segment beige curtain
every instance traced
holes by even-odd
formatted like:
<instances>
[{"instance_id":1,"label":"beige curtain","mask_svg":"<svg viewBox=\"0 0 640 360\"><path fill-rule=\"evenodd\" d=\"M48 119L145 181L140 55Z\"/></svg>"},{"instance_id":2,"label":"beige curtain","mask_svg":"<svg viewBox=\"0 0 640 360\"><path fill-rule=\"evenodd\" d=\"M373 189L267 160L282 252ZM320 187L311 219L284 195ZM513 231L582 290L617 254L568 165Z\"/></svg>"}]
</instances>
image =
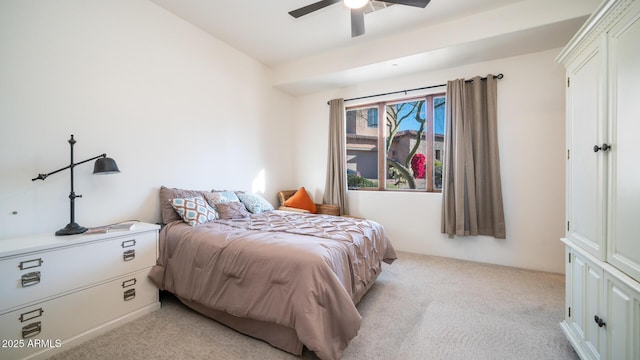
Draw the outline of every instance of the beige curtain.
<instances>
[{"instance_id":1,"label":"beige curtain","mask_svg":"<svg viewBox=\"0 0 640 360\"><path fill-rule=\"evenodd\" d=\"M506 237L502 195L497 130L497 81L490 73L484 80L477 76L470 81L462 79L447 82L447 96L444 167L443 172L443 183L442 232L450 236L487 235L502 239Z\"/></svg>"},{"instance_id":2,"label":"beige curtain","mask_svg":"<svg viewBox=\"0 0 640 360\"><path fill-rule=\"evenodd\" d=\"M335 99L328 102L330 106L329 127L329 143L326 182L324 194L324 203L331 204L339 205L341 214L348 214L348 207L346 193L347 186L346 173L345 126L345 114L344 99Z\"/></svg>"}]
</instances>

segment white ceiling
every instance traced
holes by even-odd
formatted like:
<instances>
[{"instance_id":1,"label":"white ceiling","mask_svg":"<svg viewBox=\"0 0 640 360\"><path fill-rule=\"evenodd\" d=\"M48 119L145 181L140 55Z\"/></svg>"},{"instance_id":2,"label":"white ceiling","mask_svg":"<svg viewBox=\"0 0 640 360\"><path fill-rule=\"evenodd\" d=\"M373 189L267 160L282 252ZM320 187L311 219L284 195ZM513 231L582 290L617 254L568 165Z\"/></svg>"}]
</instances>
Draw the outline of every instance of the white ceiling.
<instances>
[{"instance_id":1,"label":"white ceiling","mask_svg":"<svg viewBox=\"0 0 640 360\"><path fill-rule=\"evenodd\" d=\"M338 3L297 19L290 16L287 12L317 1L313 0L278 0L274 1L244 0L150 0L269 67L274 71L274 86L294 95L307 93L333 87L342 87L386 77L466 64L560 47L567 42L598 4L598 0L433 0L425 9L397 5L365 15L366 35L351 39L349 9Z\"/></svg>"}]
</instances>

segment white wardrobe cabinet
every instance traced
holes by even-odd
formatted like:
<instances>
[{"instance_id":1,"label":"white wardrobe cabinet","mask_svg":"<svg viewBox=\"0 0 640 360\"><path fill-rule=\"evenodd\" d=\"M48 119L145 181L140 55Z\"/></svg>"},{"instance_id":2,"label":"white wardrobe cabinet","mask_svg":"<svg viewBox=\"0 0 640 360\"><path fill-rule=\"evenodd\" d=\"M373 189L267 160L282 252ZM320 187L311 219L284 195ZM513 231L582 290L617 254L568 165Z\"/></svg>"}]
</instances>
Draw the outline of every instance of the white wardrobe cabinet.
<instances>
[{"instance_id":1,"label":"white wardrobe cabinet","mask_svg":"<svg viewBox=\"0 0 640 360\"><path fill-rule=\"evenodd\" d=\"M567 71L566 112L566 164L566 237L562 239L566 247L566 316L560 326L582 359L640 360L640 218L640 0L609 0L603 2L558 56L557 61L565 65Z\"/></svg>"}]
</instances>

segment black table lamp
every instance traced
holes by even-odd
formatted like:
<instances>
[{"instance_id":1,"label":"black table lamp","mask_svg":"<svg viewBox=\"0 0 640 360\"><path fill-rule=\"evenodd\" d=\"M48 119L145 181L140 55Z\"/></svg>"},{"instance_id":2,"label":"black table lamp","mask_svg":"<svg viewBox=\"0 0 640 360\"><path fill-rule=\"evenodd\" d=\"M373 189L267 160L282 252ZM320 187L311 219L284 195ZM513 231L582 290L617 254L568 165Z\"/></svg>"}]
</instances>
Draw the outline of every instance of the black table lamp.
<instances>
[{"instance_id":1,"label":"black table lamp","mask_svg":"<svg viewBox=\"0 0 640 360\"><path fill-rule=\"evenodd\" d=\"M57 236L78 234L83 233L88 230L88 229L79 225L75 222L75 198L83 196L75 194L74 189L74 167L81 164L94 160L96 160L94 168L93 174L105 174L118 173L120 172L115 161L113 159L106 157L106 154L102 154L74 164L74 145L76 142L72 134L71 137L68 141L70 145L70 165L46 174L40 174L31 181L40 180L45 180L48 176L70 168L71 174L71 190L69 195L70 203L70 222L66 226L55 233Z\"/></svg>"}]
</instances>

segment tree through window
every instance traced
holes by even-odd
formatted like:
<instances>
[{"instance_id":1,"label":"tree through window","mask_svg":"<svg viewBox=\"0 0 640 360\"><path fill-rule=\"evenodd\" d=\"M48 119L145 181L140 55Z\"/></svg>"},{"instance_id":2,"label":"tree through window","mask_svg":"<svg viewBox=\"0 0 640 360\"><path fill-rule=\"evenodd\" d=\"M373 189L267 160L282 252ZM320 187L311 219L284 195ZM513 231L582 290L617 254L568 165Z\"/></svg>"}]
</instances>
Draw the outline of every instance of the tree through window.
<instances>
[{"instance_id":1,"label":"tree through window","mask_svg":"<svg viewBox=\"0 0 640 360\"><path fill-rule=\"evenodd\" d=\"M347 108L346 120L347 172L349 189L424 191L440 191L442 187L442 159L444 140L445 94L438 94L397 101L383 102Z\"/></svg>"}]
</instances>

